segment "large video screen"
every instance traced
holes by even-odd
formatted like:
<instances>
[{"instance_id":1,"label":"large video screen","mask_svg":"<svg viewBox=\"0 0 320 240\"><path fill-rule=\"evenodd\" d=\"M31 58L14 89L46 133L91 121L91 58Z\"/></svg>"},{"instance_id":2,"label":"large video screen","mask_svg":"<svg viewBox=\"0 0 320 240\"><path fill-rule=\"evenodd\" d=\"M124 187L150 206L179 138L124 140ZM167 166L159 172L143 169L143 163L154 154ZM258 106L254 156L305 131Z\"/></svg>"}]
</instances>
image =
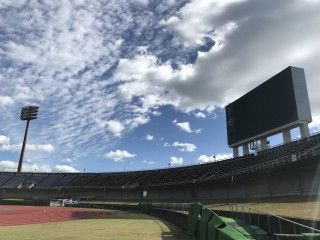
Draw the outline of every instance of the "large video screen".
<instances>
[{"instance_id":1,"label":"large video screen","mask_svg":"<svg viewBox=\"0 0 320 240\"><path fill-rule=\"evenodd\" d=\"M311 122L311 114L305 78L303 69L294 67L288 67L268 80L230 104L226 108L226 117L228 137L228 144L233 145L240 142L271 131L276 129L298 121L304 121Z\"/></svg>"}]
</instances>

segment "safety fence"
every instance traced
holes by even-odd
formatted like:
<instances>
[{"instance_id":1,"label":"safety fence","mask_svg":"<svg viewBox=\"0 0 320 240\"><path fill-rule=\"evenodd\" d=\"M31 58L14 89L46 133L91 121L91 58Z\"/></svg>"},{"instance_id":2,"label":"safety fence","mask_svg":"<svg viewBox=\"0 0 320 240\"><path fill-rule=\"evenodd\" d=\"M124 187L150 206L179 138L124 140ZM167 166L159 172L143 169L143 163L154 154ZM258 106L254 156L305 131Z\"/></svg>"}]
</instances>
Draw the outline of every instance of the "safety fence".
<instances>
[{"instance_id":1,"label":"safety fence","mask_svg":"<svg viewBox=\"0 0 320 240\"><path fill-rule=\"evenodd\" d=\"M221 210L213 210L206 207L199 203L158 203L144 202L137 205L123 204L103 204L81 203L76 207L108 209L115 209L129 211L137 211L157 217L168 221L178 226L186 232L187 239L192 240L225 240L270 239L320 239L320 231L314 228L308 227L290 220L275 216L250 208L245 210L246 206L238 204L230 207L229 211Z\"/></svg>"},{"instance_id":2,"label":"safety fence","mask_svg":"<svg viewBox=\"0 0 320 240\"><path fill-rule=\"evenodd\" d=\"M209 239L256 239L274 239L275 237L278 239L320 239L320 231L314 227L310 227L292 220L266 213L242 204L235 204L229 205L229 210L213 210L199 204L181 203L152 203L153 207L159 209L168 209L171 211L188 212L188 219L186 227L187 233L189 237L196 236L196 239L204 240ZM234 220L241 226L235 227L233 220ZM250 234L243 234L246 232L250 232ZM198 216L198 223L196 220Z\"/></svg>"},{"instance_id":3,"label":"safety fence","mask_svg":"<svg viewBox=\"0 0 320 240\"><path fill-rule=\"evenodd\" d=\"M172 204L154 203L140 203L137 208L143 212L163 218L163 211L172 212L183 214L185 219L184 224L179 224L175 223L184 229L189 240L232 240L241 239L239 240L254 239L259 235L259 237L268 237L267 233L263 231L259 231L256 227L252 228L252 226L247 226L247 230L242 226L237 224L235 220L221 217L211 210L199 203ZM175 221L173 217L168 221Z\"/></svg>"},{"instance_id":4,"label":"safety fence","mask_svg":"<svg viewBox=\"0 0 320 240\"><path fill-rule=\"evenodd\" d=\"M231 217L240 219L246 223L255 225L271 233L288 234L313 233L316 233L320 235L320 230L309 226L304 225L286 218L270 214L242 204L229 204L229 216Z\"/></svg>"}]
</instances>

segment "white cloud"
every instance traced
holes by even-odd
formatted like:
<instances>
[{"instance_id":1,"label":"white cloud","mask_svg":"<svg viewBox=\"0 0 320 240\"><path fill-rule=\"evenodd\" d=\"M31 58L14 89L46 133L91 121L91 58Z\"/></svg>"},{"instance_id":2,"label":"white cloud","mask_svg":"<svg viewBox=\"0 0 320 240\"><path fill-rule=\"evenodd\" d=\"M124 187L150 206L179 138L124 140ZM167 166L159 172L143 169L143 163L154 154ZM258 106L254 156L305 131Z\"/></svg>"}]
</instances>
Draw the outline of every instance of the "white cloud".
<instances>
[{"instance_id":1,"label":"white cloud","mask_svg":"<svg viewBox=\"0 0 320 240\"><path fill-rule=\"evenodd\" d=\"M161 112L159 111L153 111L150 113L154 116L161 116Z\"/></svg>"},{"instance_id":2,"label":"white cloud","mask_svg":"<svg viewBox=\"0 0 320 240\"><path fill-rule=\"evenodd\" d=\"M173 165L171 166L176 165L182 165L184 161L182 157L178 157L172 156L170 158L170 165Z\"/></svg>"},{"instance_id":3,"label":"white cloud","mask_svg":"<svg viewBox=\"0 0 320 240\"><path fill-rule=\"evenodd\" d=\"M10 142L10 138L4 135L0 135L0 145L9 144Z\"/></svg>"},{"instance_id":4,"label":"white cloud","mask_svg":"<svg viewBox=\"0 0 320 240\"><path fill-rule=\"evenodd\" d=\"M66 159L62 159L61 162L64 163L72 163L73 162L71 158L64 158Z\"/></svg>"},{"instance_id":5,"label":"white cloud","mask_svg":"<svg viewBox=\"0 0 320 240\"><path fill-rule=\"evenodd\" d=\"M24 162L22 166L22 171L25 172L79 172L76 169L68 165L55 165L53 168L48 165L44 164L42 165L28 162ZM8 160L3 160L1 161L0 162L0 171L8 171L13 172L17 171L18 163L14 161Z\"/></svg>"},{"instance_id":6,"label":"white cloud","mask_svg":"<svg viewBox=\"0 0 320 240\"><path fill-rule=\"evenodd\" d=\"M41 165L32 163L28 162L24 162L22 166L22 171L27 172L51 172L52 170L52 168L48 165ZM17 171L18 163L14 161L8 160L3 160L1 161L0 162L0 171L8 171L13 172Z\"/></svg>"},{"instance_id":7,"label":"white cloud","mask_svg":"<svg viewBox=\"0 0 320 240\"><path fill-rule=\"evenodd\" d=\"M143 163L151 165L156 163L153 161L147 161L145 160L141 162L143 162Z\"/></svg>"},{"instance_id":8,"label":"white cloud","mask_svg":"<svg viewBox=\"0 0 320 240\"><path fill-rule=\"evenodd\" d=\"M197 117L195 118L206 118L206 115L202 112L198 112L196 113L193 114Z\"/></svg>"},{"instance_id":9,"label":"white cloud","mask_svg":"<svg viewBox=\"0 0 320 240\"><path fill-rule=\"evenodd\" d=\"M200 155L198 159L198 162L202 163L213 162L214 160L213 156L201 155Z\"/></svg>"},{"instance_id":10,"label":"white cloud","mask_svg":"<svg viewBox=\"0 0 320 240\"><path fill-rule=\"evenodd\" d=\"M12 6L17 8L20 7L25 4L26 0L17 0L13 1L9 0L3 0L1 1L0 2L0 9L3 8L7 7Z\"/></svg>"},{"instance_id":11,"label":"white cloud","mask_svg":"<svg viewBox=\"0 0 320 240\"><path fill-rule=\"evenodd\" d=\"M176 18L170 25L180 36L182 45L186 42L191 45L206 35L216 41L214 46L208 53L200 53L194 66L195 74L179 85L175 84L173 89L183 95L194 99L194 103L203 103L210 102L214 105L222 107L290 65L301 67L305 68L312 110L315 116L320 115L320 97L316 90L320 88L320 71L317 65L317 57L320 52L320 33L313 30L317 28L319 20L320 2L300 1L274 1L263 2L259 1L223 1L207 0L197 1L191 1L176 14Z\"/></svg>"},{"instance_id":12,"label":"white cloud","mask_svg":"<svg viewBox=\"0 0 320 240\"><path fill-rule=\"evenodd\" d=\"M6 107L14 105L14 100L9 96L0 96L0 107Z\"/></svg>"},{"instance_id":13,"label":"white cloud","mask_svg":"<svg viewBox=\"0 0 320 240\"><path fill-rule=\"evenodd\" d=\"M150 121L150 118L147 116L139 115L141 116L137 116L130 119L127 119L126 124L129 125L130 130L131 129L136 127L140 125L142 125Z\"/></svg>"},{"instance_id":14,"label":"white cloud","mask_svg":"<svg viewBox=\"0 0 320 240\"><path fill-rule=\"evenodd\" d=\"M115 136L116 136L120 137L122 132L124 129L124 127L122 123L118 121L114 120L110 120L105 122L107 130L113 134Z\"/></svg>"},{"instance_id":15,"label":"white cloud","mask_svg":"<svg viewBox=\"0 0 320 240\"><path fill-rule=\"evenodd\" d=\"M198 129L194 130L194 133L199 134L202 132L202 129Z\"/></svg>"},{"instance_id":16,"label":"white cloud","mask_svg":"<svg viewBox=\"0 0 320 240\"><path fill-rule=\"evenodd\" d=\"M190 125L190 123L188 122L177 122L176 125L177 126L182 130L186 132L191 133L192 131Z\"/></svg>"},{"instance_id":17,"label":"white cloud","mask_svg":"<svg viewBox=\"0 0 320 240\"><path fill-rule=\"evenodd\" d=\"M118 96L115 96L111 78L112 68L117 64L123 41L122 37L128 28L132 28L133 15L130 11L131 3L114 1L105 2L79 1L47 2L29 1L17 11L17 4L13 4L9 1L1 2L0 8L4 7L7 14L0 15L0 27L5 27L4 35L7 40L0 43L1 67L5 61L7 65L1 69L0 74L0 108L0 115L6 114L6 119L1 119L1 124L6 126L14 142L18 141L17 137L21 131L16 122L16 115L21 105L32 103L40 105L39 119L31 125L46 126L38 129L37 135L30 131L30 137L38 142L53 142L59 156L50 157L51 162L64 158L68 156L82 158L102 152L107 145L112 145L114 136L121 136L123 129L130 129L131 125L125 126L112 122L107 126L108 134L94 119L101 119L102 123L113 119L112 115L119 113L117 108L119 101ZM137 114L133 117L130 111L128 118L133 119L132 125L142 122L142 117ZM12 105L13 100L16 104L7 112L1 105ZM126 121L127 117L120 115L118 122ZM48 159L38 154L37 158ZM7 96L11 97L12 101Z\"/></svg>"},{"instance_id":18,"label":"white cloud","mask_svg":"<svg viewBox=\"0 0 320 240\"><path fill-rule=\"evenodd\" d=\"M50 153L54 151L54 146L51 144L26 144L26 150L33 151L42 151ZM22 144L0 144L0 151L8 151L12 152L19 151L21 150Z\"/></svg>"},{"instance_id":19,"label":"white cloud","mask_svg":"<svg viewBox=\"0 0 320 240\"><path fill-rule=\"evenodd\" d=\"M18 163L8 160L3 160L1 161L0 162L0 171L16 171L18 166Z\"/></svg>"},{"instance_id":20,"label":"white cloud","mask_svg":"<svg viewBox=\"0 0 320 240\"><path fill-rule=\"evenodd\" d=\"M69 172L71 173L75 172L79 172L78 170L73 167L72 167L68 165L57 165L51 170L54 172L63 172L67 173Z\"/></svg>"},{"instance_id":21,"label":"white cloud","mask_svg":"<svg viewBox=\"0 0 320 240\"><path fill-rule=\"evenodd\" d=\"M201 163L206 163L211 162L218 161L230 158L232 157L232 154L230 153L222 153L220 154L213 155L209 156L205 155L200 155L198 158L198 162Z\"/></svg>"},{"instance_id":22,"label":"white cloud","mask_svg":"<svg viewBox=\"0 0 320 240\"><path fill-rule=\"evenodd\" d=\"M116 162L120 162L124 161L125 158L134 158L135 156L135 154L132 154L125 150L121 150L117 149L119 150L113 151L108 152L105 156L110 159L114 160Z\"/></svg>"},{"instance_id":23,"label":"white cloud","mask_svg":"<svg viewBox=\"0 0 320 240\"><path fill-rule=\"evenodd\" d=\"M316 132L320 131L320 115L316 115L318 116L314 116L313 119L312 123L308 125L310 126L309 127L312 133L315 132Z\"/></svg>"},{"instance_id":24,"label":"white cloud","mask_svg":"<svg viewBox=\"0 0 320 240\"><path fill-rule=\"evenodd\" d=\"M52 170L52 169L49 165L45 165L33 164L35 163L31 164L23 163L22 167L22 171L31 172L51 172Z\"/></svg>"},{"instance_id":25,"label":"white cloud","mask_svg":"<svg viewBox=\"0 0 320 240\"><path fill-rule=\"evenodd\" d=\"M163 145L163 147L167 147L171 146L169 142L165 142Z\"/></svg>"},{"instance_id":26,"label":"white cloud","mask_svg":"<svg viewBox=\"0 0 320 240\"><path fill-rule=\"evenodd\" d=\"M147 52L138 53L133 59L121 59L115 72L114 80L122 83L118 88L118 95L120 99L125 102L130 102L135 97L139 97L142 103L138 110L146 113L151 111L152 114L154 108L165 105L172 105L184 111L189 111L194 110L196 106L202 110L209 108L212 104L203 104L193 100L186 95L175 90L176 86L186 85L190 84L189 80L196 72L194 66L190 64L182 65L184 64L179 65L178 69L174 69L169 62L159 64L156 57Z\"/></svg>"},{"instance_id":27,"label":"white cloud","mask_svg":"<svg viewBox=\"0 0 320 240\"><path fill-rule=\"evenodd\" d=\"M194 133L198 134L201 133L202 130L200 129L192 130L189 122L177 122L176 120L172 122L179 128L184 131L188 133Z\"/></svg>"},{"instance_id":28,"label":"white cloud","mask_svg":"<svg viewBox=\"0 0 320 240\"><path fill-rule=\"evenodd\" d=\"M147 141L152 141L154 138L155 137L149 134L147 134L145 138Z\"/></svg>"},{"instance_id":29,"label":"white cloud","mask_svg":"<svg viewBox=\"0 0 320 240\"><path fill-rule=\"evenodd\" d=\"M26 147L27 150L40 151L50 152L54 151L54 146L51 144L27 144Z\"/></svg>"},{"instance_id":30,"label":"white cloud","mask_svg":"<svg viewBox=\"0 0 320 240\"><path fill-rule=\"evenodd\" d=\"M242 0L194 0L185 5L179 12L179 17L173 16L166 21L163 21L163 24L167 25L175 30L183 43L187 45L193 44L195 42L200 42L204 37L209 36L220 27L217 18L221 17L229 7L231 7L237 3L244 1Z\"/></svg>"},{"instance_id":31,"label":"white cloud","mask_svg":"<svg viewBox=\"0 0 320 240\"><path fill-rule=\"evenodd\" d=\"M186 152L194 152L197 148L194 144L190 143L181 143L176 141L171 145L174 147L178 147L179 149L179 151Z\"/></svg>"},{"instance_id":32,"label":"white cloud","mask_svg":"<svg viewBox=\"0 0 320 240\"><path fill-rule=\"evenodd\" d=\"M233 154L231 153L219 153L221 154L216 154L215 157L216 160L221 160L231 158L233 157Z\"/></svg>"}]
</instances>

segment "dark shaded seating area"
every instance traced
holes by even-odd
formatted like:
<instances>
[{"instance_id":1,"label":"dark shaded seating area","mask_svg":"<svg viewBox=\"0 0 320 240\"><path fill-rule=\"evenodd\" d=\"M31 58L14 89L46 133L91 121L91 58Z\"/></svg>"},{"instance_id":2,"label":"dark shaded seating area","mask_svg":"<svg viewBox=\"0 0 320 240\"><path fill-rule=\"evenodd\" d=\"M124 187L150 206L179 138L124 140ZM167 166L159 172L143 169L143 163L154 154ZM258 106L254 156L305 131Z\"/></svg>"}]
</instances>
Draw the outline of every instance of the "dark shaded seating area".
<instances>
[{"instance_id":1,"label":"dark shaded seating area","mask_svg":"<svg viewBox=\"0 0 320 240\"><path fill-rule=\"evenodd\" d=\"M143 188L154 187L175 186L206 183L233 180L246 175L250 175L264 171L272 171L281 168L288 168L297 166L297 164L307 164L310 157L316 156L320 155L320 134L318 133L309 137L271 148L254 154L203 164L181 167L141 171L121 172L99 173L18 173L0 172L0 189L12 189L21 188L54 190L69 189L93 189L98 190Z\"/></svg>"},{"instance_id":2,"label":"dark shaded seating area","mask_svg":"<svg viewBox=\"0 0 320 240\"><path fill-rule=\"evenodd\" d=\"M49 189L59 180L63 178L64 174L58 173L54 174L48 174L48 176L43 179L43 180L36 184L35 185L33 188L38 189Z\"/></svg>"}]
</instances>

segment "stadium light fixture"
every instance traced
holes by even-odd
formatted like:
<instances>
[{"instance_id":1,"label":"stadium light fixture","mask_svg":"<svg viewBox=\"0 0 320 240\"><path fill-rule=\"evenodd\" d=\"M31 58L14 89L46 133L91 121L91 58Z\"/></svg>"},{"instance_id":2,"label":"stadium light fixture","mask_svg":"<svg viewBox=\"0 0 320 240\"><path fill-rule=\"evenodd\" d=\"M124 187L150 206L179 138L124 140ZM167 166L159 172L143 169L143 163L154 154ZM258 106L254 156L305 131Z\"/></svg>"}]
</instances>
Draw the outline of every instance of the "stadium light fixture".
<instances>
[{"instance_id":1,"label":"stadium light fixture","mask_svg":"<svg viewBox=\"0 0 320 240\"><path fill-rule=\"evenodd\" d=\"M22 108L20 118L23 121L27 121L24 137L21 151L20 156L19 163L18 167L17 172L21 172L22 165L24 154L26 143L28 131L30 121L33 120L37 119L38 112L39 108L38 106L27 106Z\"/></svg>"}]
</instances>

